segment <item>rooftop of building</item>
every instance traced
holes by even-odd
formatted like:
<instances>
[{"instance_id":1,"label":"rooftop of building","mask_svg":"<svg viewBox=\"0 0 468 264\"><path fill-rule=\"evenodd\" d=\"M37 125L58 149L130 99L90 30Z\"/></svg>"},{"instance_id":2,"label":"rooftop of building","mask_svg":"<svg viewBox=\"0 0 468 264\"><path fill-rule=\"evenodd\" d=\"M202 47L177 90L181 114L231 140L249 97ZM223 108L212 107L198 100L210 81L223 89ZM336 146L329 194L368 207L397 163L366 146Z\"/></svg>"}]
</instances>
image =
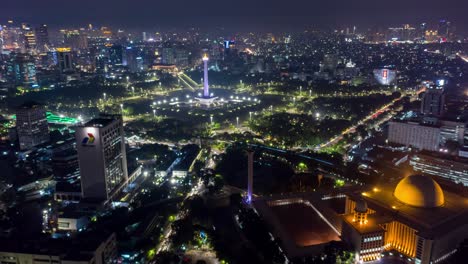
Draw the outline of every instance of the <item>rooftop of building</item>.
<instances>
[{"instance_id":1,"label":"rooftop of building","mask_svg":"<svg viewBox=\"0 0 468 264\"><path fill-rule=\"evenodd\" d=\"M452 162L456 162L463 163L460 165L464 165L468 166L468 158L460 156L458 156L450 155L446 153L423 150L413 154L413 160L415 157L424 158L425 158L445 160ZM466 150L464 149L464 151L468 151Z\"/></svg>"},{"instance_id":2,"label":"rooftop of building","mask_svg":"<svg viewBox=\"0 0 468 264\"><path fill-rule=\"evenodd\" d=\"M445 126L461 126L466 125L467 121L463 119L444 116L445 117L425 116L415 116L417 117L403 118L395 118L390 121L397 123L402 123L410 125L417 125L426 127L430 127L439 128Z\"/></svg>"},{"instance_id":3,"label":"rooftop of building","mask_svg":"<svg viewBox=\"0 0 468 264\"><path fill-rule=\"evenodd\" d=\"M354 221L354 215L352 214L348 214L343 217L344 221L346 222L355 229L361 234L380 232L384 231L383 227L379 224L381 224L392 221L391 220L391 218L376 214L368 215L366 224L359 224L359 222Z\"/></svg>"},{"instance_id":4,"label":"rooftop of building","mask_svg":"<svg viewBox=\"0 0 468 264\"><path fill-rule=\"evenodd\" d=\"M44 106L44 105L34 101L27 101L17 107L18 110L23 109L30 109L43 108Z\"/></svg>"},{"instance_id":5,"label":"rooftop of building","mask_svg":"<svg viewBox=\"0 0 468 264\"><path fill-rule=\"evenodd\" d=\"M409 226L425 235L430 237L442 235L456 226L467 224L468 214L468 198L462 195L446 189L443 190L443 204L439 207L434 204L429 204L425 208L423 203L427 197L423 194L416 194L420 191L425 192L430 192L430 188L426 190L425 187L413 187L423 189L411 193L423 196L418 198L410 194L400 200L396 197L394 192L397 185L394 181L393 183L383 183L370 189L365 189L358 192L348 193L349 197L353 200L364 198L370 208L383 215L387 216ZM439 197L440 194L435 194L435 198ZM425 183L420 185L427 187ZM416 190L411 188L402 188L407 189ZM433 194L429 194L430 198Z\"/></svg>"},{"instance_id":6,"label":"rooftop of building","mask_svg":"<svg viewBox=\"0 0 468 264\"><path fill-rule=\"evenodd\" d=\"M65 160L74 159L78 156L77 151L78 150L71 148L57 152L55 152L52 157L53 160Z\"/></svg>"},{"instance_id":7,"label":"rooftop of building","mask_svg":"<svg viewBox=\"0 0 468 264\"><path fill-rule=\"evenodd\" d=\"M85 217L90 217L91 214L90 213L81 211L79 207L75 204L71 204L66 207L62 209L59 213L58 217L61 218L75 219L79 219Z\"/></svg>"},{"instance_id":8,"label":"rooftop of building","mask_svg":"<svg viewBox=\"0 0 468 264\"><path fill-rule=\"evenodd\" d=\"M17 238L13 237L5 238L0 238L0 252L20 253L40 255L59 256L63 259L82 260L89 260L93 257L94 253L100 244L108 240L112 234L102 232L100 233L89 233L81 234L77 237L73 239L61 238L54 239L49 237L25 238Z\"/></svg>"},{"instance_id":9,"label":"rooftop of building","mask_svg":"<svg viewBox=\"0 0 468 264\"><path fill-rule=\"evenodd\" d=\"M342 221L327 201L322 200L323 193L318 192L306 193L280 194L270 196L256 197L253 201L253 205L258 212L265 220L271 229L272 234L281 240L288 257L298 257L317 254L323 246L334 241L341 241L338 231L341 227Z\"/></svg>"},{"instance_id":10,"label":"rooftop of building","mask_svg":"<svg viewBox=\"0 0 468 264\"><path fill-rule=\"evenodd\" d=\"M59 193L81 193L81 185L79 181L77 181L73 183L61 181L60 181L56 183L56 192Z\"/></svg>"},{"instance_id":11,"label":"rooftop of building","mask_svg":"<svg viewBox=\"0 0 468 264\"><path fill-rule=\"evenodd\" d=\"M84 124L84 127L104 127L108 125L114 121L115 121L115 119L105 118L96 118L89 121Z\"/></svg>"}]
</instances>

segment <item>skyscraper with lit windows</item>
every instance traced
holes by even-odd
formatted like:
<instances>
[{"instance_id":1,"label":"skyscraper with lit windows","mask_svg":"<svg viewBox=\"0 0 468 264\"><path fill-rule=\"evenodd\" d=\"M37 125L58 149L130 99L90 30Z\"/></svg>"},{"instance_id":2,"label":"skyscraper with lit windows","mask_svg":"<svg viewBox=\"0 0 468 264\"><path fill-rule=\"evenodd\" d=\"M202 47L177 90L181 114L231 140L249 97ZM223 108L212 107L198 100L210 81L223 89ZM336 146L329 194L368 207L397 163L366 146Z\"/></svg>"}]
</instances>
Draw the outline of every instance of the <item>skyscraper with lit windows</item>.
<instances>
[{"instance_id":1,"label":"skyscraper with lit windows","mask_svg":"<svg viewBox=\"0 0 468 264\"><path fill-rule=\"evenodd\" d=\"M128 179L126 154L125 149L125 140L123 130L122 116L107 115L103 115L98 118L92 119L83 125L76 128L75 136L77 147L79 164L81 179L82 197L86 199L93 199L101 201L107 200L114 194L116 189L125 181Z\"/></svg>"},{"instance_id":2,"label":"skyscraper with lit windows","mask_svg":"<svg viewBox=\"0 0 468 264\"><path fill-rule=\"evenodd\" d=\"M37 49L41 52L44 52L48 50L50 44L49 39L48 28L46 24L42 24L36 28L35 31L37 45Z\"/></svg>"},{"instance_id":3,"label":"skyscraper with lit windows","mask_svg":"<svg viewBox=\"0 0 468 264\"><path fill-rule=\"evenodd\" d=\"M30 54L23 53L12 54L10 62L8 66L8 71L9 75L13 78L16 85L25 87L26 88L36 87L38 84L36 74L36 67L34 59Z\"/></svg>"},{"instance_id":4,"label":"skyscraper with lit windows","mask_svg":"<svg viewBox=\"0 0 468 264\"><path fill-rule=\"evenodd\" d=\"M38 145L49 141L49 137L48 124L46 117L46 112L43 105L38 104L33 102L27 102L17 108L16 113L16 124L19 142L21 150L27 150L32 148Z\"/></svg>"},{"instance_id":5,"label":"skyscraper with lit windows","mask_svg":"<svg viewBox=\"0 0 468 264\"><path fill-rule=\"evenodd\" d=\"M37 41L35 32L29 24L22 24L22 28L24 39L25 49L28 50L33 50L37 48Z\"/></svg>"},{"instance_id":6,"label":"skyscraper with lit windows","mask_svg":"<svg viewBox=\"0 0 468 264\"><path fill-rule=\"evenodd\" d=\"M427 89L422 98L421 109L421 113L426 114L424 115L442 116L445 111L445 96L444 89L441 87L431 87Z\"/></svg>"}]
</instances>

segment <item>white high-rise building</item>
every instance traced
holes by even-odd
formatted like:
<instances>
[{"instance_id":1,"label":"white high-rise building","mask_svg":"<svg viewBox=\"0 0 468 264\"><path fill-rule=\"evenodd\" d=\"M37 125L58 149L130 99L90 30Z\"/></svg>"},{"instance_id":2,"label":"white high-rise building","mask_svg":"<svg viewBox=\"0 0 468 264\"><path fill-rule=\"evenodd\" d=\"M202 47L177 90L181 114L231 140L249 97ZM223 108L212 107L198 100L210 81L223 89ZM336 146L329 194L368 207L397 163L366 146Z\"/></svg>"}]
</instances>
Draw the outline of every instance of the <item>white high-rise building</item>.
<instances>
[{"instance_id":1,"label":"white high-rise building","mask_svg":"<svg viewBox=\"0 0 468 264\"><path fill-rule=\"evenodd\" d=\"M77 146L78 156L81 178L82 197L100 200L107 200L120 185L128 179L125 143L122 120L121 116L102 116L85 123L83 126L77 127L75 135Z\"/></svg>"}]
</instances>

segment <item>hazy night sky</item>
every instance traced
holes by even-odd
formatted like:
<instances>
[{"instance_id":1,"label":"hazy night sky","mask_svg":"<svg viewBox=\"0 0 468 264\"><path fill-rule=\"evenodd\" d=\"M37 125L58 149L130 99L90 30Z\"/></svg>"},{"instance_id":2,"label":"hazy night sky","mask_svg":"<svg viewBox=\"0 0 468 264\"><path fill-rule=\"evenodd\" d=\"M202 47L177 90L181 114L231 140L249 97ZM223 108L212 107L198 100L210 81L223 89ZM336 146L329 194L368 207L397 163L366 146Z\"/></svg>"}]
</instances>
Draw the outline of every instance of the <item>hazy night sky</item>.
<instances>
[{"instance_id":1,"label":"hazy night sky","mask_svg":"<svg viewBox=\"0 0 468 264\"><path fill-rule=\"evenodd\" d=\"M156 0L26 0L2 0L0 8L0 22L4 22L9 19L13 19L18 22L45 23L52 25L84 25L88 23L135 28L143 28L200 26L205 28L214 27L226 27L236 30L259 29L265 30L288 29L296 27L313 26L320 28L328 27L330 28L348 26L355 24L361 27L399 25L403 23L417 23L426 21L430 24L436 24L439 19L446 18L454 23L458 29L468 30L468 0L462 0L346 0L233 0L229 1L213 0L172 0L168 1Z\"/></svg>"}]
</instances>

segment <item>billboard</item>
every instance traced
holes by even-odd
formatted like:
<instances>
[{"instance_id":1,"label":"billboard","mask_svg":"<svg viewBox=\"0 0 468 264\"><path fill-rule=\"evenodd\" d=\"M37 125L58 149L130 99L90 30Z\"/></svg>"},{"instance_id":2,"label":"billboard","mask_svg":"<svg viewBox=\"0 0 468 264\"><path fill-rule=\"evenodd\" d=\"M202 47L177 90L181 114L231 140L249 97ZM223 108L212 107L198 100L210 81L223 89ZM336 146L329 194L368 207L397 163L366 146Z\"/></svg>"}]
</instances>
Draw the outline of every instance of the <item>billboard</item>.
<instances>
[{"instance_id":1,"label":"billboard","mask_svg":"<svg viewBox=\"0 0 468 264\"><path fill-rule=\"evenodd\" d=\"M384 68L382 69L375 69L373 72L375 78L379 84L384 85L389 85L393 83L396 77L396 71L391 69Z\"/></svg>"}]
</instances>

